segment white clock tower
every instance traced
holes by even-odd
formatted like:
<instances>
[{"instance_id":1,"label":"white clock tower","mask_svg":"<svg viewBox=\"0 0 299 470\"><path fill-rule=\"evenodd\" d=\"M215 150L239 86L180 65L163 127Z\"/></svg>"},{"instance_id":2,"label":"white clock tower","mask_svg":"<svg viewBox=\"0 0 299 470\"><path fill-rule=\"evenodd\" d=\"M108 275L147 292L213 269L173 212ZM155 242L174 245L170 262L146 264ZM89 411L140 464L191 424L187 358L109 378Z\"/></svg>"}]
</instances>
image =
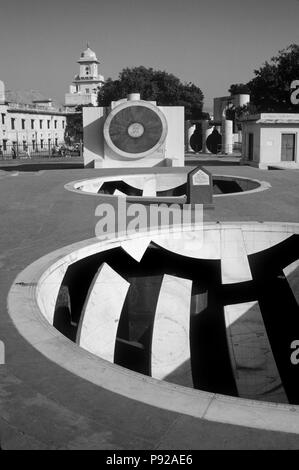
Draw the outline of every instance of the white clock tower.
<instances>
[{"instance_id":1,"label":"white clock tower","mask_svg":"<svg viewBox=\"0 0 299 470\"><path fill-rule=\"evenodd\" d=\"M101 87L104 82L104 77L98 74L98 66L99 62L94 51L90 50L89 44L87 44L87 48L82 52L79 60L77 61L80 65L79 73L75 76L68 93L65 96L65 105L69 107L74 107L80 105L90 105L97 106L97 98L98 88Z\"/></svg>"}]
</instances>

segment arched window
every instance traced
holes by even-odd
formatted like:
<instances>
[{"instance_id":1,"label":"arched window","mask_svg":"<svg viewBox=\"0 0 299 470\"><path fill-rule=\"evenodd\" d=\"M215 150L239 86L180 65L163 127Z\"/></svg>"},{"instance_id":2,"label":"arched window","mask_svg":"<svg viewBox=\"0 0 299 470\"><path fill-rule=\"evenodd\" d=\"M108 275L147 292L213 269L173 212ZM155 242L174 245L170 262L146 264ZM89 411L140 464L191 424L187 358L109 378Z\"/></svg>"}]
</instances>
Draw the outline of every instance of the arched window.
<instances>
[{"instance_id":1,"label":"arched window","mask_svg":"<svg viewBox=\"0 0 299 470\"><path fill-rule=\"evenodd\" d=\"M86 66L85 69L86 76L87 75L91 74L90 73L90 66Z\"/></svg>"}]
</instances>

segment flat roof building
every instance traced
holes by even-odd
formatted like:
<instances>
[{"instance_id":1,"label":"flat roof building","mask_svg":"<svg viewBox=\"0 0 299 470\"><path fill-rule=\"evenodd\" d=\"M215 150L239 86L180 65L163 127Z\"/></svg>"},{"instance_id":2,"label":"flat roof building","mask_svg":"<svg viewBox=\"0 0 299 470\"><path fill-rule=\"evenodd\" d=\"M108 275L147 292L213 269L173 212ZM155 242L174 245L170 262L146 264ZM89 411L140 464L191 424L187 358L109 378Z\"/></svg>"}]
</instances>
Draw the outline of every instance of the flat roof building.
<instances>
[{"instance_id":1,"label":"flat roof building","mask_svg":"<svg viewBox=\"0 0 299 470\"><path fill-rule=\"evenodd\" d=\"M299 168L299 113L295 114L275 113L262 113L260 114L247 116L242 119L242 161L247 164L264 169L274 166L289 168Z\"/></svg>"},{"instance_id":2,"label":"flat roof building","mask_svg":"<svg viewBox=\"0 0 299 470\"><path fill-rule=\"evenodd\" d=\"M36 149L45 150L54 145L58 145L64 142L66 123L66 113L65 109L52 102L52 100L44 97L38 92L33 91L19 92L5 91L5 87L4 83L0 81L0 148L4 152L13 145L17 145L21 149L29 146L34 150Z\"/></svg>"}]
</instances>

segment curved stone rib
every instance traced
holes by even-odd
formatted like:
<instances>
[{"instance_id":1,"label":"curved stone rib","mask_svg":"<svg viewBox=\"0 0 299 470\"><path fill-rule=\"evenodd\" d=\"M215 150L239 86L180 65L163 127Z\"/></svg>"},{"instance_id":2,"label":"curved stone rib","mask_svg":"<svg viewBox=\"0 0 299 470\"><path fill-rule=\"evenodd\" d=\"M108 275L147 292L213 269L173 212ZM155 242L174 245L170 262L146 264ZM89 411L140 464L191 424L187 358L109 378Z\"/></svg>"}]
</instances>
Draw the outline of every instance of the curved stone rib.
<instances>
[{"instance_id":1,"label":"curved stone rib","mask_svg":"<svg viewBox=\"0 0 299 470\"><path fill-rule=\"evenodd\" d=\"M81 347L98 356L113 363L117 329L122 309L129 287L129 283L118 274L107 264L103 263L96 274L89 289L83 309L77 336L77 342Z\"/></svg>"},{"instance_id":2,"label":"curved stone rib","mask_svg":"<svg viewBox=\"0 0 299 470\"><path fill-rule=\"evenodd\" d=\"M192 282L191 280L180 278L169 275L165 275L162 282L155 315L152 340L152 377L187 386L193 387L190 356L190 309Z\"/></svg>"},{"instance_id":3,"label":"curved stone rib","mask_svg":"<svg viewBox=\"0 0 299 470\"><path fill-rule=\"evenodd\" d=\"M230 229L226 228L221 230L221 264L222 284L228 284L242 282L252 280L252 277L244 241L242 230L238 228L234 228Z\"/></svg>"},{"instance_id":4,"label":"curved stone rib","mask_svg":"<svg viewBox=\"0 0 299 470\"><path fill-rule=\"evenodd\" d=\"M224 306L226 329L233 372L240 398L249 398L273 402L288 403L288 401L272 351L263 320L258 301L256 301Z\"/></svg>"},{"instance_id":5,"label":"curved stone rib","mask_svg":"<svg viewBox=\"0 0 299 470\"><path fill-rule=\"evenodd\" d=\"M122 242L121 243L121 247L133 258L137 261L140 262L149 245L151 241L151 238L145 237L145 238L126 240Z\"/></svg>"}]
</instances>

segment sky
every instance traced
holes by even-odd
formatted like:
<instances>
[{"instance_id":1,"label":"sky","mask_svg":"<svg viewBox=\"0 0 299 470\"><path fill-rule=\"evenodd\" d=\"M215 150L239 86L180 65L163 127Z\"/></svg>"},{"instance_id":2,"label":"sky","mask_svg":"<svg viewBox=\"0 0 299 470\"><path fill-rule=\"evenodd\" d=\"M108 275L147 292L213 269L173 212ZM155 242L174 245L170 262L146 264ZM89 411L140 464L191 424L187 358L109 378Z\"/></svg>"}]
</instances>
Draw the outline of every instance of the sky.
<instances>
[{"instance_id":1,"label":"sky","mask_svg":"<svg viewBox=\"0 0 299 470\"><path fill-rule=\"evenodd\" d=\"M65 94L79 66L76 62L88 42L100 61L99 74L115 79L123 68L141 65L173 73L184 82L192 82L201 88L205 97L205 108L211 108L213 97L227 95L231 84L249 81L254 75L254 69L261 67L264 62L292 43L299 43L299 0L107 0L8 0L0 0L0 80L4 81L7 89L20 90L38 90L44 94L63 103Z\"/></svg>"}]
</instances>

